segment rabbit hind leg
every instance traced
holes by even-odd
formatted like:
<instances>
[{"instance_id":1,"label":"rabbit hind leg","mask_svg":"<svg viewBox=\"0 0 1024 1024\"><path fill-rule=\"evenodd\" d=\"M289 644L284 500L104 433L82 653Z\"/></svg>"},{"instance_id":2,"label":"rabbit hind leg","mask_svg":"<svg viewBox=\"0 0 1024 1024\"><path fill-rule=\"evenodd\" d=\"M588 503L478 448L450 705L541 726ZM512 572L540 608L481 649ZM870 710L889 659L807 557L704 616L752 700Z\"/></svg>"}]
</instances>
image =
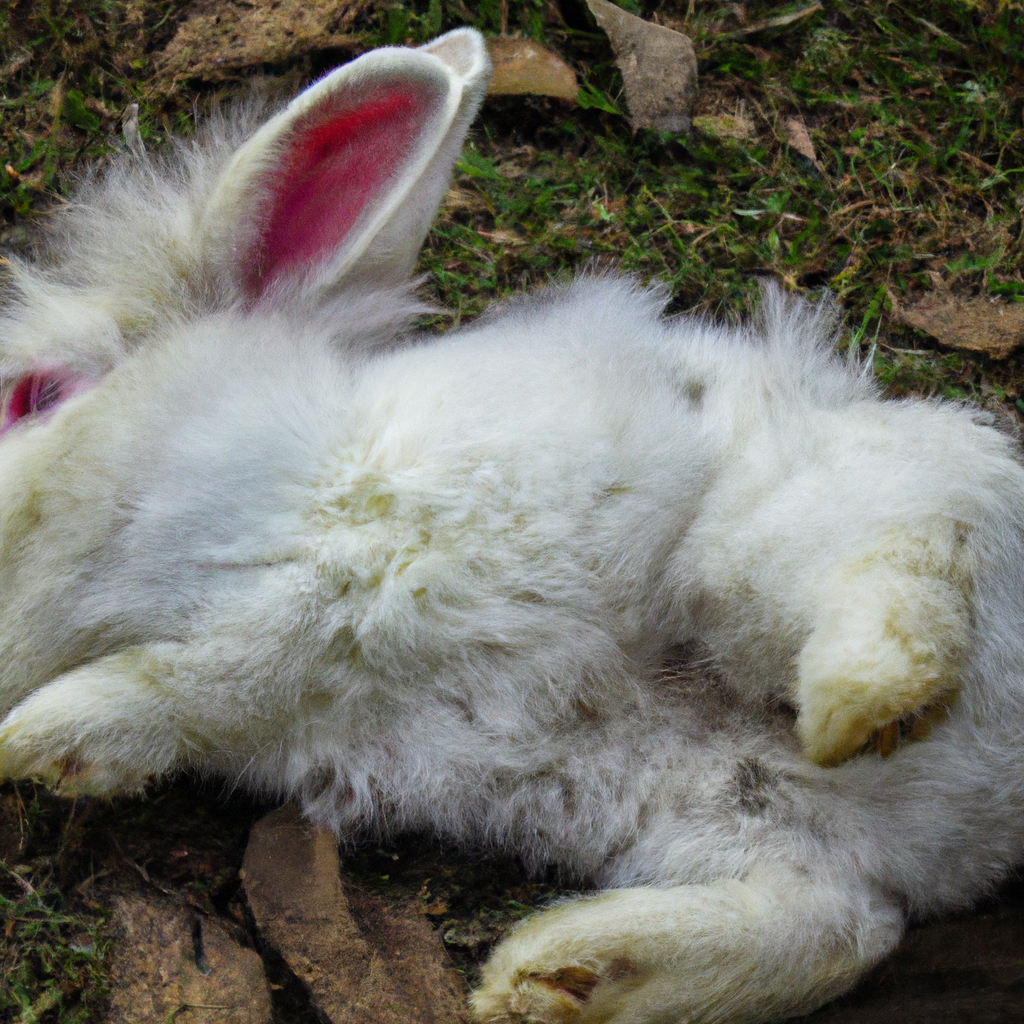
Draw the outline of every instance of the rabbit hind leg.
<instances>
[{"instance_id":1,"label":"rabbit hind leg","mask_svg":"<svg viewBox=\"0 0 1024 1024\"><path fill-rule=\"evenodd\" d=\"M742 880L724 880L707 885L622 889L575 901L530 917L499 946L483 969L481 986L472 998L477 1020L491 1024L529 1021L538 1024L590 1024L633 1021L763 1021L808 1011L849 989L867 968L893 949L903 930L901 911L858 887L828 884L775 864L763 864Z\"/></svg>"},{"instance_id":2,"label":"rabbit hind leg","mask_svg":"<svg viewBox=\"0 0 1024 1024\"><path fill-rule=\"evenodd\" d=\"M910 735L919 739L955 698L972 625L973 562L966 544L967 528L955 520L936 516L915 528L890 530L875 548L841 566L822 589L815 626L799 657L797 669L798 731L805 754L815 763L833 766L866 749L889 753L901 726L914 725Z\"/></svg>"},{"instance_id":3,"label":"rabbit hind leg","mask_svg":"<svg viewBox=\"0 0 1024 1024\"><path fill-rule=\"evenodd\" d=\"M38 778L62 793L95 795L123 791L139 791L150 781L171 771L182 759L187 745L174 723L171 679L173 675L172 644L131 648L88 663L58 677L18 704L0 724L0 778Z\"/></svg>"}]
</instances>

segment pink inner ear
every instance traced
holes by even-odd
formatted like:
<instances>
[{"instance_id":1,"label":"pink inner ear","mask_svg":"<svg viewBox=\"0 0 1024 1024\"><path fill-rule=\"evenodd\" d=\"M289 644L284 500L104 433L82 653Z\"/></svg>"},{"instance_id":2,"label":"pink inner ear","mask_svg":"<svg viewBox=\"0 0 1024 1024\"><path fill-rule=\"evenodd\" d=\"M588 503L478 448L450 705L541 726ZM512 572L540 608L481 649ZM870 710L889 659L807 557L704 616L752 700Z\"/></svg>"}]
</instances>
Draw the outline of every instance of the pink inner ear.
<instances>
[{"instance_id":1,"label":"pink inner ear","mask_svg":"<svg viewBox=\"0 0 1024 1024\"><path fill-rule=\"evenodd\" d=\"M56 408L67 399L91 386L92 381L81 374L60 368L52 368L29 373L17 382L7 402L0 427L0 435L27 417L42 416Z\"/></svg>"},{"instance_id":2,"label":"pink inner ear","mask_svg":"<svg viewBox=\"0 0 1024 1024\"><path fill-rule=\"evenodd\" d=\"M351 97L340 96L295 123L277 179L268 183L272 195L268 215L247 273L246 285L250 294L256 298L284 273L311 266L338 249L362 212L388 187L406 159L428 117L431 96L408 85L379 90L354 107Z\"/></svg>"}]
</instances>

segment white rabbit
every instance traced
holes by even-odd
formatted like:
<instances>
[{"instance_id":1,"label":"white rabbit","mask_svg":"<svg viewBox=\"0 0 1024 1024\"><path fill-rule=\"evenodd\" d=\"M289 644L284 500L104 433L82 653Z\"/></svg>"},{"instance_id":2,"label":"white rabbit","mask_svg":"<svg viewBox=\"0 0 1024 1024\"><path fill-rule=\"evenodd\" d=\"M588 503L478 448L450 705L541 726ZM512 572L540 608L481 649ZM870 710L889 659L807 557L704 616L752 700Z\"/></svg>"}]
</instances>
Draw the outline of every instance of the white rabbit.
<instances>
[{"instance_id":1,"label":"white rabbit","mask_svg":"<svg viewBox=\"0 0 1024 1024\"><path fill-rule=\"evenodd\" d=\"M898 942L908 918L970 903L1024 854L1024 476L1012 443L975 411L949 403L880 401L866 375L834 358L831 315L768 293L758 322L743 329L659 317L665 296L614 276L591 276L502 307L473 326L436 340L411 334L410 273L489 73L481 37L462 29L418 50L379 49L327 76L261 127L224 121L167 160L127 160L84 186L68 211L56 216L47 259L34 266L11 258L0 336L5 426L0 455L0 776L38 776L67 791L130 791L185 766L300 800L309 815L347 837L412 827L519 853L532 866L555 864L610 891L534 915L495 951L473 1001L481 1021L604 1022L765 1021L809 1009L845 990ZM698 642L715 670L665 675L673 650Z\"/></svg>"}]
</instances>

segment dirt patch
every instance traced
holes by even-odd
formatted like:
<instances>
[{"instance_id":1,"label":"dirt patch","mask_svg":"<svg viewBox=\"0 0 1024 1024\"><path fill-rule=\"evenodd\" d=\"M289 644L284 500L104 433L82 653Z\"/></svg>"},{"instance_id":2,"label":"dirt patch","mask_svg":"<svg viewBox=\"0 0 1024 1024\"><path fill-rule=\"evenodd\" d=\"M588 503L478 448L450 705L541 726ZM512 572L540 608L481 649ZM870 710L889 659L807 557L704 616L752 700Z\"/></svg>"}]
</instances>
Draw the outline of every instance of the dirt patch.
<instances>
[{"instance_id":1,"label":"dirt patch","mask_svg":"<svg viewBox=\"0 0 1024 1024\"><path fill-rule=\"evenodd\" d=\"M112 927L114 945L110 963L111 1004L106 1024L160 1024L187 1011L189 1016L180 1018L194 1024L270 1024L272 1013L270 994L259 954L240 945L219 921L157 897L134 894L114 897Z\"/></svg>"}]
</instances>

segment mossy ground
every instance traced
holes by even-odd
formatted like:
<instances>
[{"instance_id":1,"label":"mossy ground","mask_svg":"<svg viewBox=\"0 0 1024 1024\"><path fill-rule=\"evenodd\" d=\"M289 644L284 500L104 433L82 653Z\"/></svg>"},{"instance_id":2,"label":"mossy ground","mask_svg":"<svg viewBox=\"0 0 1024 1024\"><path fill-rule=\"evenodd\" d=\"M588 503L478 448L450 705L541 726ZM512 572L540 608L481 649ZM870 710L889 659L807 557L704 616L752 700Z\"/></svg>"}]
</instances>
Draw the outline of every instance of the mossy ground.
<instances>
[{"instance_id":1,"label":"mossy ground","mask_svg":"<svg viewBox=\"0 0 1024 1024\"><path fill-rule=\"evenodd\" d=\"M934 394L980 401L1014 422L1024 409L1024 355L1001 361L942 349L892 316L891 301L909 302L941 281L958 296L1024 302L1024 15L1019 4L988 0L834 0L780 28L756 28L764 19L808 7L776 0L728 4L705 0L622 0L622 6L691 34L699 56L700 90L693 133L677 136L630 129L612 52L578 0L370 0L355 22L356 48L422 40L457 23L536 37L561 54L580 75L581 104L520 97L489 100L458 166L456 182L420 262L445 310L432 324L441 330L475 315L493 300L597 261L669 283L675 308L737 318L757 300L759 280L772 279L815 300L829 292L840 304L847 330L844 345L860 351L892 394ZM0 1021L60 1022L101 1020L105 989L105 882L125 870L245 925L236 877L248 824L261 807L182 783L144 800L72 806L25 785L2 789L0 810ZM155 85L156 58L191 9L186 0L0 0L0 239L9 247L31 246L31 225L67 195L77 167L122 150L121 118L129 103L139 103L141 136L153 148L171 132L191 132L194 110L243 88L242 80L188 81L172 90ZM369 852L354 865L365 884L400 885L424 903L469 967L501 927L550 891L499 868L488 877L476 864L450 869L439 854L431 866L418 853ZM299 79L317 74L351 54L334 50L252 70ZM815 149L813 162L786 141L789 118L800 118ZM749 125L744 138L722 131L724 115Z\"/></svg>"}]
</instances>

